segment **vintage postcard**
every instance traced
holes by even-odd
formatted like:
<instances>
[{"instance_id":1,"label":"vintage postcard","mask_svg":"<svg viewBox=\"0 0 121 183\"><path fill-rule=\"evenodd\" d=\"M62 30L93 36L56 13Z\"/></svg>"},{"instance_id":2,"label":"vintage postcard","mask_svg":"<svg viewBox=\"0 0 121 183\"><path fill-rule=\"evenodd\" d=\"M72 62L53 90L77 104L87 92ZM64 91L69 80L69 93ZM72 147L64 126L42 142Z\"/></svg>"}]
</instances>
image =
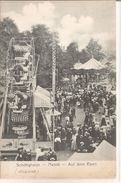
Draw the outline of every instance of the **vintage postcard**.
<instances>
[{"instance_id":1,"label":"vintage postcard","mask_svg":"<svg viewBox=\"0 0 121 183\"><path fill-rule=\"evenodd\" d=\"M102 0L98 1L88 0L83 1L0 1L0 101L0 177L5 179L16 178L16 179L27 178L42 179L40 178L52 179L106 178L116 178L117 150L116 142L117 126L116 110L117 106L116 99L116 10L116 2L113 0Z\"/></svg>"}]
</instances>

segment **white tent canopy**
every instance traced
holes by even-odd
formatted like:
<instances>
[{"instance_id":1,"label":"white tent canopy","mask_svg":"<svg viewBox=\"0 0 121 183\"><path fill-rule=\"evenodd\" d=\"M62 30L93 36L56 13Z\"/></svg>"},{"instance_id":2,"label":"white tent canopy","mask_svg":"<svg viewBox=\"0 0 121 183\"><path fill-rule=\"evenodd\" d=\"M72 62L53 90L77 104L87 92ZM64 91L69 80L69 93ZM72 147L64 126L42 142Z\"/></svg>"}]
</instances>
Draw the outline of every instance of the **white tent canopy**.
<instances>
[{"instance_id":1,"label":"white tent canopy","mask_svg":"<svg viewBox=\"0 0 121 183\"><path fill-rule=\"evenodd\" d=\"M38 85L36 89L39 93L40 92L48 97L50 97L50 92L47 90L39 86Z\"/></svg>"},{"instance_id":2,"label":"white tent canopy","mask_svg":"<svg viewBox=\"0 0 121 183\"><path fill-rule=\"evenodd\" d=\"M47 90L42 88L38 86L36 89L36 91L34 93L34 107L45 107L50 108L51 106L50 95L49 97L50 94Z\"/></svg>"},{"instance_id":3,"label":"white tent canopy","mask_svg":"<svg viewBox=\"0 0 121 183\"><path fill-rule=\"evenodd\" d=\"M92 57L89 61L83 64L81 63L77 63L74 65L74 69L77 70L82 70L80 69L87 70L92 70L90 69L99 70L106 68L102 63L93 58Z\"/></svg>"},{"instance_id":4,"label":"white tent canopy","mask_svg":"<svg viewBox=\"0 0 121 183\"><path fill-rule=\"evenodd\" d=\"M84 64L83 65L83 69L88 70L94 69L95 70L100 70L105 68L105 66L100 63L100 62L93 58L91 59L87 62Z\"/></svg>"}]
</instances>

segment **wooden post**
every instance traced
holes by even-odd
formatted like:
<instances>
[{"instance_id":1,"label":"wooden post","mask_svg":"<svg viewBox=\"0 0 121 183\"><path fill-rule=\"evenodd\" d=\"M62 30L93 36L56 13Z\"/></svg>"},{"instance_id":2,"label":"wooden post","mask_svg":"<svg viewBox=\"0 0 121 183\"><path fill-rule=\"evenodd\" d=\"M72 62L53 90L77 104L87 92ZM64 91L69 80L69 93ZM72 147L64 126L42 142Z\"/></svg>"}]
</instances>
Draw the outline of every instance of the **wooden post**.
<instances>
[{"instance_id":1,"label":"wooden post","mask_svg":"<svg viewBox=\"0 0 121 183\"><path fill-rule=\"evenodd\" d=\"M34 42L34 38L32 38L32 45L31 43L32 51L33 58L32 63L32 83L33 97L33 149L35 150L36 135L36 117L35 119L36 116L35 111L35 107L34 94L36 86L34 85L36 85L35 80L36 79L35 74L35 69L34 71L35 67L35 51Z\"/></svg>"},{"instance_id":2,"label":"wooden post","mask_svg":"<svg viewBox=\"0 0 121 183\"><path fill-rule=\"evenodd\" d=\"M52 110L52 114L53 126L53 150L54 148L54 136L55 122L54 112L55 108L55 99L56 85L56 43L54 34L53 33L53 38L52 53L52 86L53 100L53 105L54 105Z\"/></svg>"},{"instance_id":3,"label":"wooden post","mask_svg":"<svg viewBox=\"0 0 121 183\"><path fill-rule=\"evenodd\" d=\"M2 116L1 126L0 133L0 137L1 139L4 131L5 120L6 110L7 101L8 89L8 85L7 83L5 94L3 107Z\"/></svg>"},{"instance_id":4,"label":"wooden post","mask_svg":"<svg viewBox=\"0 0 121 183\"><path fill-rule=\"evenodd\" d=\"M33 150L35 150L35 146L36 138L36 127L35 114L35 107L33 105Z\"/></svg>"},{"instance_id":5,"label":"wooden post","mask_svg":"<svg viewBox=\"0 0 121 183\"><path fill-rule=\"evenodd\" d=\"M35 106L33 106L33 139L36 140L36 126L35 113Z\"/></svg>"}]
</instances>

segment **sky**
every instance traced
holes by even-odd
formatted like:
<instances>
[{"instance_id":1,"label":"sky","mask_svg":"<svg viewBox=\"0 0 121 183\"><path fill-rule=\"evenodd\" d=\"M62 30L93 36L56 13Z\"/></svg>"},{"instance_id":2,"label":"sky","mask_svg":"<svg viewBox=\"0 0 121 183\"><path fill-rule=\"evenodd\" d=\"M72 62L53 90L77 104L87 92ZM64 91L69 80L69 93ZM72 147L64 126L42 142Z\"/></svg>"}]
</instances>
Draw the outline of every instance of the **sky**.
<instances>
[{"instance_id":1,"label":"sky","mask_svg":"<svg viewBox=\"0 0 121 183\"><path fill-rule=\"evenodd\" d=\"M31 30L32 25L40 24L44 24L52 31L57 31L59 36L60 45L67 47L71 42L76 41L78 44L80 50L84 48L88 43L91 38L96 39L102 45L105 50L111 51L115 51L115 1L1 1L1 17L8 17L12 18L17 25L20 31Z\"/></svg>"}]
</instances>

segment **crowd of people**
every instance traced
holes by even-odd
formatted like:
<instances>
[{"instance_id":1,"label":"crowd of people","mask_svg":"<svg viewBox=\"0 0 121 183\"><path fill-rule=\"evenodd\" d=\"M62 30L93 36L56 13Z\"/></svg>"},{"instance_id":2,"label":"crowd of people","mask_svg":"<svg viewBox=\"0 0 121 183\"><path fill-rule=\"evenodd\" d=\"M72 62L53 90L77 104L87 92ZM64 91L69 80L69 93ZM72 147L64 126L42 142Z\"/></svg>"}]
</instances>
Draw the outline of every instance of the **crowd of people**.
<instances>
[{"instance_id":1,"label":"crowd of people","mask_svg":"<svg viewBox=\"0 0 121 183\"><path fill-rule=\"evenodd\" d=\"M35 154L32 154L31 150L29 148L27 149L23 148L25 147L20 147L19 149L18 147L18 152L15 158L15 161L32 161L32 159L36 160L37 161L56 161L57 159L56 153L50 148L45 148L47 149L40 147L36 148L35 150ZM5 158L7 157L5 157L4 160L6 160Z\"/></svg>"},{"instance_id":2,"label":"crowd of people","mask_svg":"<svg viewBox=\"0 0 121 183\"><path fill-rule=\"evenodd\" d=\"M78 88L74 89L70 92L66 92L61 89L58 89L56 96L56 107L61 113L61 115L58 119L57 125L54 133L55 141L54 140L55 146L55 151L64 150L68 149L72 151L83 152L93 152L98 145L104 140L108 141L110 143L115 146L116 144L116 118L115 114L116 106L116 96L110 92L109 92L105 86L98 85L98 87L94 84L90 85L84 89L80 89ZM82 111L83 109L84 116L84 120L80 119L79 124L75 125L74 121L75 121L77 116L76 111L79 107Z\"/></svg>"},{"instance_id":3,"label":"crowd of people","mask_svg":"<svg viewBox=\"0 0 121 183\"><path fill-rule=\"evenodd\" d=\"M18 152L15 158L15 161L31 161L32 160L32 156L31 151L30 149L24 149L23 147L19 147L21 148L18 148Z\"/></svg>"}]
</instances>

